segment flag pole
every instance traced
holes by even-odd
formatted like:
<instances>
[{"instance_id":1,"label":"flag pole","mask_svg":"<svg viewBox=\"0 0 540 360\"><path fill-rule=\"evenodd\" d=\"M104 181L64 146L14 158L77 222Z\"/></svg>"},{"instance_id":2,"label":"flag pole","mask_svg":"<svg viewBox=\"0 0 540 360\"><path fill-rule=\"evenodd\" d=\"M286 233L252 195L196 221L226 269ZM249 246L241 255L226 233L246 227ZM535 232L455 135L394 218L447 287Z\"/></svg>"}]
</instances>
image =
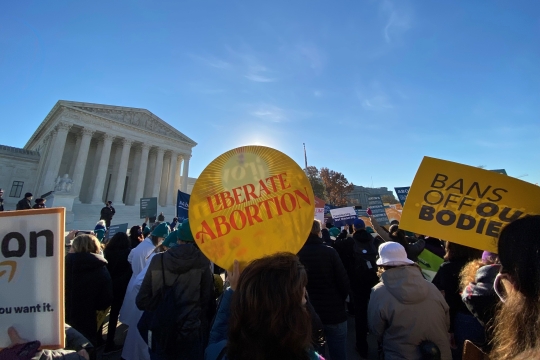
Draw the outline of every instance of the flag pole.
<instances>
[{"instance_id":1,"label":"flag pole","mask_svg":"<svg viewBox=\"0 0 540 360\"><path fill-rule=\"evenodd\" d=\"M305 164L305 165L306 170L308 166L307 159L307 155L305 143L303 143L304 148Z\"/></svg>"}]
</instances>

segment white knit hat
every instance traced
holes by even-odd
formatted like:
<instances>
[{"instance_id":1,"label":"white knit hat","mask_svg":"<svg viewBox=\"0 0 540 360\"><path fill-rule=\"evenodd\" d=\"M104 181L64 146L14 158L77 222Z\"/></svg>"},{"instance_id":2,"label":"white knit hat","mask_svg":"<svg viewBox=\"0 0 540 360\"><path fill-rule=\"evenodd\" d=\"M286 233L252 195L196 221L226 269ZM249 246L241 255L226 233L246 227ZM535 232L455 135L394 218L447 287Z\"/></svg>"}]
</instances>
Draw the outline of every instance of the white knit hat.
<instances>
[{"instance_id":1,"label":"white knit hat","mask_svg":"<svg viewBox=\"0 0 540 360\"><path fill-rule=\"evenodd\" d=\"M385 242L379 246L379 252L380 256L376 263L377 265L384 266L395 266L410 265L415 263L407 258L406 250L402 245L396 242Z\"/></svg>"}]
</instances>

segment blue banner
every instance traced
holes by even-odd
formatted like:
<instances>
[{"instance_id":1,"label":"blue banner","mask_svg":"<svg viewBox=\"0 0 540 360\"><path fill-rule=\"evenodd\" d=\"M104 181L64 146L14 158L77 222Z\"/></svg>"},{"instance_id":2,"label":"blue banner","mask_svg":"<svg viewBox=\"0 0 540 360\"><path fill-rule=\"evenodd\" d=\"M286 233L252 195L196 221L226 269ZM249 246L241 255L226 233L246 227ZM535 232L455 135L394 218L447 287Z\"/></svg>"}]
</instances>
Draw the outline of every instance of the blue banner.
<instances>
[{"instance_id":1,"label":"blue banner","mask_svg":"<svg viewBox=\"0 0 540 360\"><path fill-rule=\"evenodd\" d=\"M177 210L176 215L178 218L178 222L181 224L183 220L188 218L188 214L189 206L190 195L186 193L180 192L182 191L178 190L177 201Z\"/></svg>"},{"instance_id":2,"label":"blue banner","mask_svg":"<svg viewBox=\"0 0 540 360\"><path fill-rule=\"evenodd\" d=\"M400 202L403 207L407 196L410 189L410 187L397 187L393 188L395 189L398 199Z\"/></svg>"}]
</instances>

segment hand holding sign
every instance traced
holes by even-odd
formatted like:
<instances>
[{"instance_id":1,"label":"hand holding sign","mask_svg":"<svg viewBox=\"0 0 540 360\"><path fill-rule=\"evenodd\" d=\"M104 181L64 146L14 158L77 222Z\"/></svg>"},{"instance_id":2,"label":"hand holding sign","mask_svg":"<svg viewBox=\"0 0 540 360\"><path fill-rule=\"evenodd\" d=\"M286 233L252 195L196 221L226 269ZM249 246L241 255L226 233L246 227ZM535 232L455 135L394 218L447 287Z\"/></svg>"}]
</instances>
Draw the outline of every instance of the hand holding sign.
<instances>
[{"instance_id":1,"label":"hand holding sign","mask_svg":"<svg viewBox=\"0 0 540 360\"><path fill-rule=\"evenodd\" d=\"M290 158L277 150L260 146L246 146L229 151L221 155L205 168L195 184L190 199L190 226L200 250L212 261L225 269L231 269L235 258L244 266L252 260L278 252L298 252L306 240L312 226L314 210L314 196L308 179L303 170Z\"/></svg>"}]
</instances>

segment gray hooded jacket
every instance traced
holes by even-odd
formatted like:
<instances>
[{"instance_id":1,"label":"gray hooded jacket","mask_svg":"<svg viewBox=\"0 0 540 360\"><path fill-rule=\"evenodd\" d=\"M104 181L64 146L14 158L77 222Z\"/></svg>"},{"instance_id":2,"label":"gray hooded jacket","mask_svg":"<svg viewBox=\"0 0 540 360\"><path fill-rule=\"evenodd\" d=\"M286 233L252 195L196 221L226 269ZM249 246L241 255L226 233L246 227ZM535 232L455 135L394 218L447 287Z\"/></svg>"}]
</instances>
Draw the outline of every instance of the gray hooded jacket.
<instances>
[{"instance_id":1,"label":"gray hooded jacket","mask_svg":"<svg viewBox=\"0 0 540 360\"><path fill-rule=\"evenodd\" d=\"M382 273L382 281L373 288L368 306L368 320L370 333L375 335L383 344L385 360L405 359L410 360L421 359L419 344L425 340L431 341L439 347L443 360L452 360L448 332L450 323L449 314L449 308L439 290L432 284L423 278L419 269L414 266L404 266L390 269Z\"/></svg>"}]
</instances>

